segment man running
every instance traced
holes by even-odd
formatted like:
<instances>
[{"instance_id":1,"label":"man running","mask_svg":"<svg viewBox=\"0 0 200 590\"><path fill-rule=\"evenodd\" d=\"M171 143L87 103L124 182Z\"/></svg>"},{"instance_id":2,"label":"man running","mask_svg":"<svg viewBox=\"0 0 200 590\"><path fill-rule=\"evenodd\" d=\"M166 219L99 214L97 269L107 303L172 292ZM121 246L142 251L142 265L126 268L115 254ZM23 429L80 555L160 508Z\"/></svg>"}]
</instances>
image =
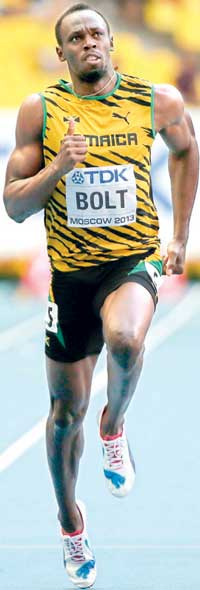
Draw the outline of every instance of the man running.
<instances>
[{"instance_id":1,"label":"man running","mask_svg":"<svg viewBox=\"0 0 200 590\"><path fill-rule=\"evenodd\" d=\"M57 53L60 61L67 62L72 82L62 79L39 94L32 95L24 101L19 111L16 132L16 145L8 164L4 197L5 206L9 216L19 223L44 208L48 251L52 272L46 326L46 365L51 403L47 426L47 456L59 509L59 518L64 550L64 561L69 578L77 587L86 588L94 583L96 576L95 559L87 537L84 506L76 501L76 485L79 462L83 449L83 422L88 406L94 368L104 343L106 344L108 377L107 403L99 414L99 435L103 451L103 470L108 489L114 496L123 497L131 490L135 476L134 462L131 458L125 432L124 416L135 390L142 366L145 340L157 303L157 286L163 270L158 233L159 222L152 194L150 176L151 148L155 135L159 132L169 148L169 161L174 219L174 231L164 261L164 270L168 275L183 272L190 217L195 197L198 178L198 151L190 116L185 113L182 97L175 88L167 85L153 86L150 82L116 72L112 64L110 52L113 48L113 40L108 22L100 13L84 4L77 4L64 12L56 23Z\"/></svg>"}]
</instances>

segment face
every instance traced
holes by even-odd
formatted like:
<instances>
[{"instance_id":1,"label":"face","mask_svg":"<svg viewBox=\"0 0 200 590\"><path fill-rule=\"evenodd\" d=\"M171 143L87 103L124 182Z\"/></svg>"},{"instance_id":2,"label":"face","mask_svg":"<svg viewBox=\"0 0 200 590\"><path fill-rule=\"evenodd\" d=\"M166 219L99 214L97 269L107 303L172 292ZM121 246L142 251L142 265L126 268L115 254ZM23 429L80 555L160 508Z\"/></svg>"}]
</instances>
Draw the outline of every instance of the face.
<instances>
[{"instance_id":1,"label":"face","mask_svg":"<svg viewBox=\"0 0 200 590\"><path fill-rule=\"evenodd\" d=\"M64 18L61 25L61 30L62 46L57 47L57 53L61 61L67 61L70 73L76 76L81 80L86 81L94 81L101 78L108 70L111 63L110 58L110 50L113 45L113 41L108 32L106 24L101 16L90 10L79 11L73 13Z\"/></svg>"}]
</instances>

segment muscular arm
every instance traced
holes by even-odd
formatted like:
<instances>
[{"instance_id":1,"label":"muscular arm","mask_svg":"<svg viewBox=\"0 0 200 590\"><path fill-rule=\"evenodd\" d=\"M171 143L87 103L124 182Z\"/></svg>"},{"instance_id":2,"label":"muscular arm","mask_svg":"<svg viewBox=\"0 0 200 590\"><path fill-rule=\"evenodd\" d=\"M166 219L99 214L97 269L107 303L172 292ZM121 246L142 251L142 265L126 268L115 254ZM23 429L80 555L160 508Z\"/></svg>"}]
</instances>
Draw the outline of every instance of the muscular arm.
<instances>
[{"instance_id":1,"label":"muscular arm","mask_svg":"<svg viewBox=\"0 0 200 590\"><path fill-rule=\"evenodd\" d=\"M155 100L155 126L169 148L169 171L171 182L172 199L173 207L174 229L173 238L168 246L168 251L165 261L165 269L168 274L183 272L186 246L189 232L189 224L196 193L198 181L199 159L198 148L191 119L189 113L185 112L182 98L179 92L174 88L170 86L157 86Z\"/></svg>"},{"instance_id":2,"label":"muscular arm","mask_svg":"<svg viewBox=\"0 0 200 590\"><path fill-rule=\"evenodd\" d=\"M74 134L74 122L70 121L69 128L61 144L60 150L56 157L48 166L44 167L42 142L43 112L41 100L39 95L33 95L24 101L19 112L16 129L16 146L9 160L6 173L5 187L3 196L5 207L9 216L17 222L22 222L28 217L44 208L47 202L61 177L72 169L79 162L84 161L87 149L85 139L81 136Z\"/></svg>"}]
</instances>

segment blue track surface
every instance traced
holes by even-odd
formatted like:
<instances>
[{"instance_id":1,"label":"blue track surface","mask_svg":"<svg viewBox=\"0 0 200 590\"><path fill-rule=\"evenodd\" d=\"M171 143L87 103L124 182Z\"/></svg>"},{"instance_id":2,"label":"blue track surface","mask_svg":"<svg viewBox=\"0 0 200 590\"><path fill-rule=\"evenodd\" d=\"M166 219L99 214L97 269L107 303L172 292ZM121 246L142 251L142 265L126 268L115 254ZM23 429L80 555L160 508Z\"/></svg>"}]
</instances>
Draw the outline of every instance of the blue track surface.
<instances>
[{"instance_id":1,"label":"blue track surface","mask_svg":"<svg viewBox=\"0 0 200 590\"><path fill-rule=\"evenodd\" d=\"M200 348L200 309L194 308L192 318L170 334L153 350L148 352L142 376L134 399L127 413L127 429L136 464L137 474L135 488L128 498L118 500L109 495L105 487L101 464L101 451L97 434L96 413L105 401L105 389L92 397L85 425L86 445L79 476L78 495L86 504L88 516L88 528L97 559L98 573L95 590L200 590L200 509L199 505L200 463L199 417L200 413L199 378ZM40 440L0 473L1 483L0 550L0 589L5 590L62 590L71 588L62 565L62 553L56 516L57 510L52 485L47 466L44 439ZM48 413L48 394L44 369L42 319L45 312L45 304L32 298L24 298L17 294L15 288L2 284L0 289L1 317L0 331L1 363L1 423L0 454L43 418ZM154 320L153 328L157 326L162 319L170 315L174 303L161 302ZM36 316L36 329L32 336L27 324L22 326L21 322ZM5 347L7 332L14 325L18 325L18 332ZM97 373L105 366L105 354L99 360ZM41 329L37 325L39 314L41 314ZM195 305L191 287L191 306Z\"/></svg>"}]
</instances>

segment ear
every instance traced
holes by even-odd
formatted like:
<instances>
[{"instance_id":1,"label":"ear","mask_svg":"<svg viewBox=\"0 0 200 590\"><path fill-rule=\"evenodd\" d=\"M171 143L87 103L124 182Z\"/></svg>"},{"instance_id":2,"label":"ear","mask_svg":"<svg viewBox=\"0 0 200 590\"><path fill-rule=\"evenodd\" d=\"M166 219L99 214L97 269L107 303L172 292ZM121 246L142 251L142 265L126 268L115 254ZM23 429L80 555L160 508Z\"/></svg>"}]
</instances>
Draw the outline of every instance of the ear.
<instances>
[{"instance_id":1,"label":"ear","mask_svg":"<svg viewBox=\"0 0 200 590\"><path fill-rule=\"evenodd\" d=\"M56 47L56 52L58 56L58 57L61 62L66 61L66 60L63 54L62 48L59 46Z\"/></svg>"},{"instance_id":2,"label":"ear","mask_svg":"<svg viewBox=\"0 0 200 590\"><path fill-rule=\"evenodd\" d=\"M114 51L114 43L113 36L111 36L110 41L110 51Z\"/></svg>"}]
</instances>

